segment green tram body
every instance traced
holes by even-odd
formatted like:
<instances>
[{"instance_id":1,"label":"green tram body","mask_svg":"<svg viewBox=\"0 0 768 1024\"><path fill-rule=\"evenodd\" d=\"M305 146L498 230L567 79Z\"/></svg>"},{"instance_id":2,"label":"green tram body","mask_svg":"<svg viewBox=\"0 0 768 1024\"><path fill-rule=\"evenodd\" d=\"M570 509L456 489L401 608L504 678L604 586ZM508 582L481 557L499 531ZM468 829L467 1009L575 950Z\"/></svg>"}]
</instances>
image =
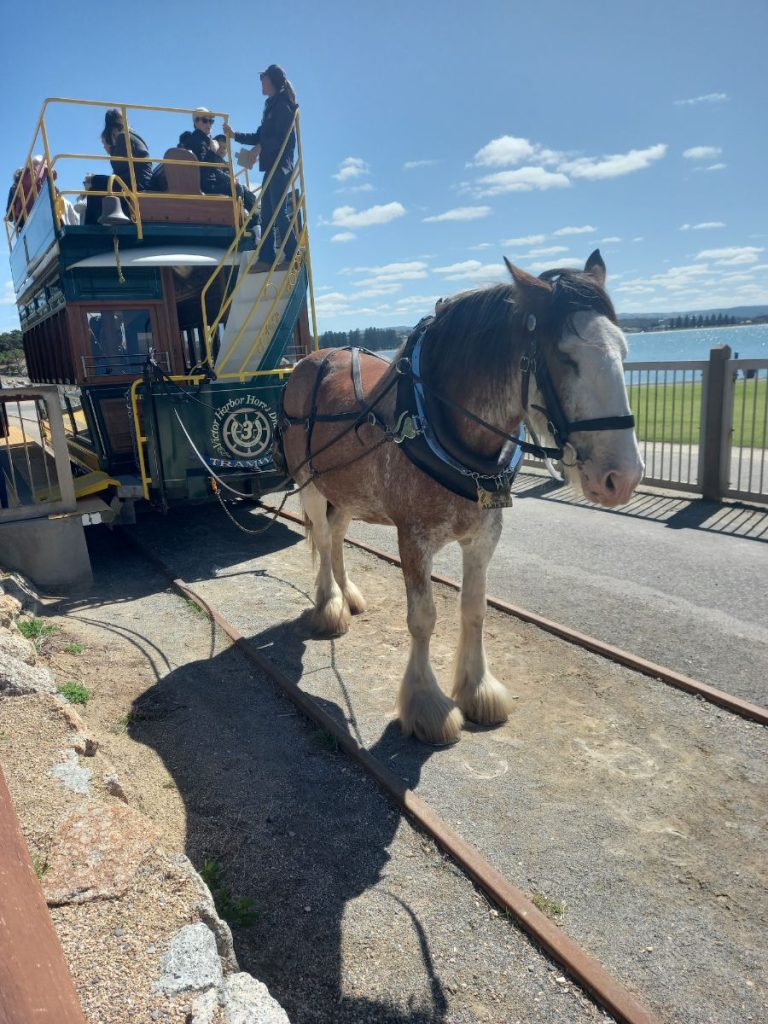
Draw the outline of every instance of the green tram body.
<instances>
[{"instance_id":1,"label":"green tram body","mask_svg":"<svg viewBox=\"0 0 768 1024\"><path fill-rule=\"evenodd\" d=\"M126 223L116 227L60 223L56 210L58 192L46 177L22 226L15 226L10 257L30 381L58 384L70 457L76 476L101 474L108 497L126 500L145 498L162 507L210 498L218 488L213 478L219 477L236 491L254 497L290 486L271 458L283 383L293 363L316 346L316 329L310 333L307 301L311 287L302 178L296 233L299 246L288 275L284 271L281 303L264 329L257 357L228 365L224 379L217 379L213 361L221 352L224 324L206 352L204 319L213 323L222 305L258 257L259 243L245 231L238 203L233 202L227 225L221 205L197 192L195 211L184 218L205 220L204 207L209 204L218 223L173 222L173 201L163 222ZM193 257L230 249L229 266L212 277L212 260L196 266ZM135 266L142 261L161 265ZM204 314L201 296L206 288Z\"/></svg>"}]
</instances>

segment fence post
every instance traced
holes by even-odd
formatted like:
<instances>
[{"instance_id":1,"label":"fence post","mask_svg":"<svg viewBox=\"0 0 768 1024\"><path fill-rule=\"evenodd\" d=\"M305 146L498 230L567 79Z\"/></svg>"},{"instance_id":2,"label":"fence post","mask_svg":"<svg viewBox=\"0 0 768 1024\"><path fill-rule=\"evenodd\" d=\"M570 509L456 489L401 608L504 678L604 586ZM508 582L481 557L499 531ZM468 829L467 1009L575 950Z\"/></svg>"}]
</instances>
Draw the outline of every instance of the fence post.
<instances>
[{"instance_id":1,"label":"fence post","mask_svg":"<svg viewBox=\"0 0 768 1024\"><path fill-rule=\"evenodd\" d=\"M730 445L726 436L733 428L726 412L730 405L728 389L732 387L727 370L732 351L728 345L716 345L711 349L702 398L702 414L700 468L699 476L703 497L708 500L717 501L723 496L728 486L730 474Z\"/></svg>"}]
</instances>

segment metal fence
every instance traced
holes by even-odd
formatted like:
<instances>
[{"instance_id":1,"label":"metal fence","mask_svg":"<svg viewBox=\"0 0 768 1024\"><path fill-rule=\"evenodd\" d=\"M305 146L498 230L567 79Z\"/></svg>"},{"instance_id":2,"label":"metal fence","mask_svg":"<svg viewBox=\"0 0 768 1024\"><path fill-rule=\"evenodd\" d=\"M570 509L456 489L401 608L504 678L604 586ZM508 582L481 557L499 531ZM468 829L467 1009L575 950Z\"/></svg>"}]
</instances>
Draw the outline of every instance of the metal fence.
<instances>
[{"instance_id":1,"label":"metal fence","mask_svg":"<svg viewBox=\"0 0 768 1024\"><path fill-rule=\"evenodd\" d=\"M701 494L707 499L740 498L768 504L768 359L732 359L730 347L723 345L712 348L708 361L629 362L625 364L625 378L631 407L636 419L636 432L645 467L644 482L648 485Z\"/></svg>"},{"instance_id":2,"label":"metal fence","mask_svg":"<svg viewBox=\"0 0 768 1024\"><path fill-rule=\"evenodd\" d=\"M57 386L51 385L35 385L21 388L0 388L0 524L73 512L77 506Z\"/></svg>"}]
</instances>

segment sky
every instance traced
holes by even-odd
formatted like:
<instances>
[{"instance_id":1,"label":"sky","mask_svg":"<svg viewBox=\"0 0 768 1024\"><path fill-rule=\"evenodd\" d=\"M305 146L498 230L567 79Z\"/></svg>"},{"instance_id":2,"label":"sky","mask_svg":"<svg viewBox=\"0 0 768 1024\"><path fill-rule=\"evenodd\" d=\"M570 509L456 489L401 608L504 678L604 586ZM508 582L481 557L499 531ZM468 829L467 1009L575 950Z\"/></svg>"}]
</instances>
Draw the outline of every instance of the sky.
<instances>
[{"instance_id":1,"label":"sky","mask_svg":"<svg viewBox=\"0 0 768 1024\"><path fill-rule=\"evenodd\" d=\"M554 266L580 266L598 246L608 267L608 288L620 313L676 311L768 303L768 82L765 41L768 37L767 0L611 0L526 2L494 0L367 3L330 0L273 5L136 0L67 19L49 0L38 0L33 31L4 32L0 47L0 88L6 113L0 179L8 183L26 156L43 100L50 96L226 110L236 130L255 131L263 108L258 72L274 61L284 67L300 102L312 262L320 330L411 325L433 309L435 299L505 278L504 256L533 274ZM100 152L101 110L59 111L51 146L57 152ZM184 116L137 120L135 126L158 155L188 126ZM0 243L0 331L18 326L4 234Z\"/></svg>"}]
</instances>

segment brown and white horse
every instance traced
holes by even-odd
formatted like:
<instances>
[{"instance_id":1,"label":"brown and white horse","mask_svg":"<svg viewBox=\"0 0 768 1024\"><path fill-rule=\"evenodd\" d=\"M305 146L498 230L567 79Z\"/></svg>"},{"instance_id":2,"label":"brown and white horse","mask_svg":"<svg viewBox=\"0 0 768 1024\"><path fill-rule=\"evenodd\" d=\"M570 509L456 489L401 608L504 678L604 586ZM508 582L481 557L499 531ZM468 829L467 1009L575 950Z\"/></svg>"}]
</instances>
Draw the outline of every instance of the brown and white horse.
<instances>
[{"instance_id":1,"label":"brown and white horse","mask_svg":"<svg viewBox=\"0 0 768 1024\"><path fill-rule=\"evenodd\" d=\"M396 526L407 595L407 621L411 639L410 655L399 692L398 711L403 731L435 745L457 741L465 717L484 726L504 722L512 706L508 691L488 670L482 635L486 608L486 571L502 530L502 512L447 489L411 461L402 442L414 433L403 433L396 396L399 373L412 372L407 359L395 357L391 364L368 354L335 350L314 352L296 365L284 393L283 451L288 469L298 483L310 539L320 558L312 629L325 636L346 633L350 616L365 610L364 598L345 572L343 541L351 519ZM508 264L513 283L460 294L440 304L435 316L422 327L419 374L448 448L470 465L492 465L511 445L503 441L524 423L535 437L551 438L561 452L567 479L596 504L614 507L629 501L644 469L632 427L622 365L628 348L604 289L605 266L597 250L581 272L553 269L537 279ZM462 548L461 624L451 699L441 691L430 663L429 646L436 619L430 579L434 554L452 540Z\"/></svg>"}]
</instances>

